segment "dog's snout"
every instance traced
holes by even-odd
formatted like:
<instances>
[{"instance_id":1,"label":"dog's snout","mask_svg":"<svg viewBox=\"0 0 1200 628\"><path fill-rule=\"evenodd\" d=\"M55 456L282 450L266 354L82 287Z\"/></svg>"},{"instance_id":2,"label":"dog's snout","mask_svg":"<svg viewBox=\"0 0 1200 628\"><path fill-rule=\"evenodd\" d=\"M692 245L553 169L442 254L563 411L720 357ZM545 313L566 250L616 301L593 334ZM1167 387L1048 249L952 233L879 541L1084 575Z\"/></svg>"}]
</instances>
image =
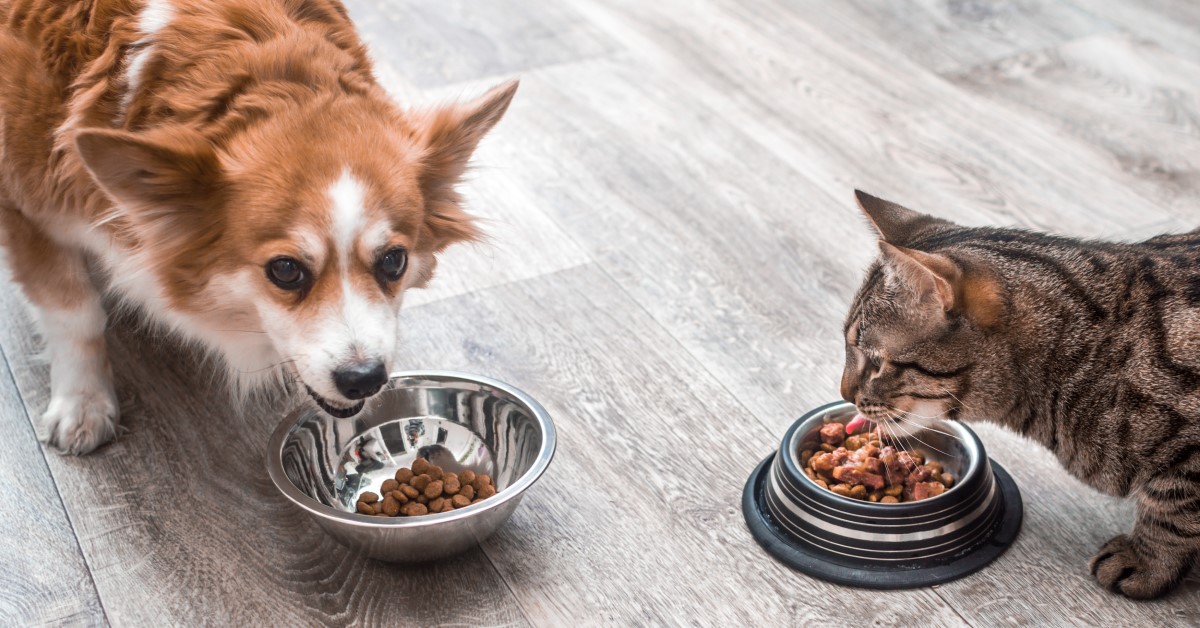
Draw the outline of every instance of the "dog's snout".
<instances>
[{"instance_id":1,"label":"dog's snout","mask_svg":"<svg viewBox=\"0 0 1200 628\"><path fill-rule=\"evenodd\" d=\"M387 370L381 360L368 360L344 365L334 371L333 376L337 388L342 395L349 399L355 400L367 398L375 394L388 380Z\"/></svg>"}]
</instances>

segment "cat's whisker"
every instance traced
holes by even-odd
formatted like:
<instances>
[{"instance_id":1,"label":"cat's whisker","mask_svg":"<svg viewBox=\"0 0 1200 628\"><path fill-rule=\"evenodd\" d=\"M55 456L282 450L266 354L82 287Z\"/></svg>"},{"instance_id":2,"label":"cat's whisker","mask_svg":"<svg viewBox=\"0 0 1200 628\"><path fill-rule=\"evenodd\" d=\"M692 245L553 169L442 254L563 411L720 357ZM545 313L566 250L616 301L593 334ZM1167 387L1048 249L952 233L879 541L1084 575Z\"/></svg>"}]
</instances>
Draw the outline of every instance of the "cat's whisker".
<instances>
[{"instance_id":1,"label":"cat's whisker","mask_svg":"<svg viewBox=\"0 0 1200 628\"><path fill-rule=\"evenodd\" d=\"M955 434L935 428L931 426L923 425L909 419L905 419L904 416L897 416L898 419L922 429L938 433L962 441L964 440ZM897 409L902 415L905 414L926 420L934 420L941 417L926 417L909 412Z\"/></svg>"},{"instance_id":2,"label":"cat's whisker","mask_svg":"<svg viewBox=\"0 0 1200 628\"><path fill-rule=\"evenodd\" d=\"M954 456L933 446L921 439L913 433L910 433L909 436L915 439L923 445L940 453L950 458L954 458ZM900 416L895 416L898 420L907 422L919 428L923 428L924 427L914 422L908 421Z\"/></svg>"},{"instance_id":3,"label":"cat's whisker","mask_svg":"<svg viewBox=\"0 0 1200 628\"><path fill-rule=\"evenodd\" d=\"M973 408L969 406L945 386L940 386L941 390L955 400L963 409L968 410L973 412Z\"/></svg>"}]
</instances>

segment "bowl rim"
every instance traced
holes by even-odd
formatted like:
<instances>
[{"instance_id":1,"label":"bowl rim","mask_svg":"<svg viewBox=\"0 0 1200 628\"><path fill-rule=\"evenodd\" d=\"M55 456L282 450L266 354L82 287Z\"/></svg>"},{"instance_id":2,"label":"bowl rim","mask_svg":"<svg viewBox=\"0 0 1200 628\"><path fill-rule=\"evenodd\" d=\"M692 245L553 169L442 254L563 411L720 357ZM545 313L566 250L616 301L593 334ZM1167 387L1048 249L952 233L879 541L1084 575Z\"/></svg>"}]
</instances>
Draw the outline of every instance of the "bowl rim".
<instances>
[{"instance_id":1,"label":"bowl rim","mask_svg":"<svg viewBox=\"0 0 1200 628\"><path fill-rule=\"evenodd\" d=\"M823 404L807 412L794 422L785 433L780 449L784 465L800 477L814 490L832 496L837 502L863 508L864 512L875 512L895 517L895 511L906 506L911 507L920 503L923 510L935 506L948 503L949 499L941 499L983 473L983 461L988 459L982 443L974 431L959 421L942 421L950 428L968 437L963 443L970 443L975 455L968 460L967 469L956 479L953 487L936 496L914 502L883 503L858 500L840 495L827 489L823 489L803 472L803 466L799 461L799 441L808 435L800 429L804 424L820 416L824 418L840 410L855 408L855 404L843 400ZM942 512L956 507L951 505L938 512ZM959 491L955 496L963 493Z\"/></svg>"},{"instance_id":2,"label":"bowl rim","mask_svg":"<svg viewBox=\"0 0 1200 628\"><path fill-rule=\"evenodd\" d=\"M394 389L402 380L424 380L438 382L460 382L481 385L504 392L526 406L542 431L542 443L532 466L510 486L496 493L495 497L446 513L436 513L413 517L378 517L340 510L322 503L299 490L287 477L282 464L283 442L301 414L313 410L304 402L285 415L270 437L267 453L268 473L277 490L312 516L353 526L387 528L418 528L465 519L502 507L508 501L519 498L547 469L556 451L557 437L552 419L543 406L527 393L509 384L484 376L451 370L410 370L390 373L386 390Z\"/></svg>"}]
</instances>

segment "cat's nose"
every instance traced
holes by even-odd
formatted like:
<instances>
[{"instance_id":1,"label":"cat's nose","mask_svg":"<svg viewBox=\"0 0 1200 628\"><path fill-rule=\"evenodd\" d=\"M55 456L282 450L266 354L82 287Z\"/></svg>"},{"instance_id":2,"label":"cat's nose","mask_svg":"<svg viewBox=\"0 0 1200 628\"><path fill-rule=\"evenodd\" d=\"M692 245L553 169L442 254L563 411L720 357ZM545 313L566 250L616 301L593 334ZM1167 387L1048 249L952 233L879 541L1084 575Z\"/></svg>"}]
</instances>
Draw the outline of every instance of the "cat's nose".
<instances>
[{"instance_id":1,"label":"cat's nose","mask_svg":"<svg viewBox=\"0 0 1200 628\"><path fill-rule=\"evenodd\" d=\"M840 392L844 400L853 403L855 402L858 390L858 387L856 382L850 373L844 373L841 381Z\"/></svg>"}]
</instances>

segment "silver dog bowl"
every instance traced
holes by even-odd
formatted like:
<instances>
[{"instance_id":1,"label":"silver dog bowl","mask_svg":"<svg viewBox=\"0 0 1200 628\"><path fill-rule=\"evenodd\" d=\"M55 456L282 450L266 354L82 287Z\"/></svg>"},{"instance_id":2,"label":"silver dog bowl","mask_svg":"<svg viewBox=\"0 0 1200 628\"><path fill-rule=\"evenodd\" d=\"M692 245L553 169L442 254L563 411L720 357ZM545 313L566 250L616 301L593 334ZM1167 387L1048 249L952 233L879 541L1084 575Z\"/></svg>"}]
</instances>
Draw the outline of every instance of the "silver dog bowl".
<instances>
[{"instance_id":1,"label":"silver dog bowl","mask_svg":"<svg viewBox=\"0 0 1200 628\"><path fill-rule=\"evenodd\" d=\"M853 403L837 402L816 409L798 419L785 434L780 449L761 463L748 480L743 496L743 511L752 534L767 551L786 564L809 575L842 584L879 589L915 588L948 582L979 570L1003 553L1017 537L1023 516L1022 500L1014 482L1002 467L989 459L979 438L963 423L946 421L899 444L902 448L921 451L930 460L939 461L956 479L952 487L940 495L915 502L884 504L847 498L820 487L803 473L799 452L819 447L818 429L827 422L848 422L856 413Z\"/></svg>"},{"instance_id":2,"label":"silver dog bowl","mask_svg":"<svg viewBox=\"0 0 1200 628\"><path fill-rule=\"evenodd\" d=\"M500 527L517 507L524 493L547 469L556 448L555 430L547 412L532 397L513 387L484 377L450 372L429 371L394 373L388 386L356 417L338 420L316 409L302 408L289 415L272 434L267 459L269 474L276 487L337 541L374 559L396 562L422 562L441 558L470 549ZM379 494L381 485L403 467L410 467L419 456L451 473L468 469L492 476L498 492L490 498L451 512L411 517L385 518L355 513L356 497L367 490Z\"/></svg>"}]
</instances>

